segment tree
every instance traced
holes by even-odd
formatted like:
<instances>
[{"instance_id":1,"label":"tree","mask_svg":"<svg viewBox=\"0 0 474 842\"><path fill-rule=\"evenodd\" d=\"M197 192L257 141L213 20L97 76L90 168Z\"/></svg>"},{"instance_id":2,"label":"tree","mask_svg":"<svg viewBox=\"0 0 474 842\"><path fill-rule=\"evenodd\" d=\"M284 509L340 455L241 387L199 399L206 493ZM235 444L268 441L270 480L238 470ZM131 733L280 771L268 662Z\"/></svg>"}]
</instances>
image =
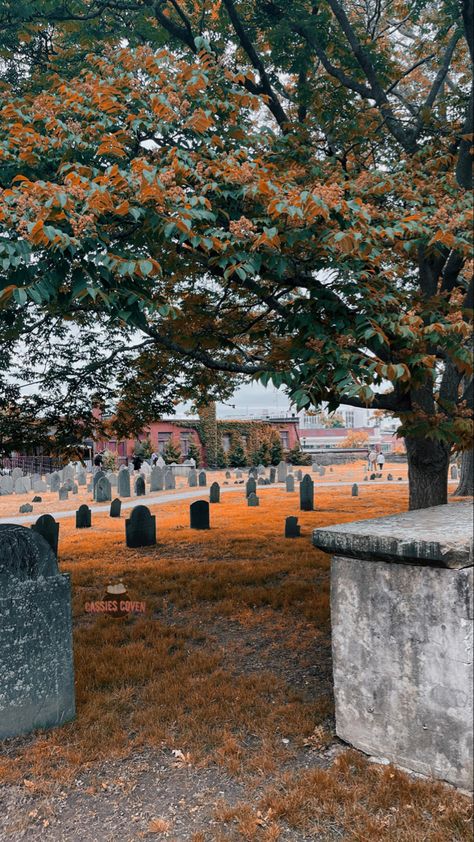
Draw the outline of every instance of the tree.
<instances>
[{"instance_id":1,"label":"tree","mask_svg":"<svg viewBox=\"0 0 474 842\"><path fill-rule=\"evenodd\" d=\"M349 430L346 436L340 443L340 447L347 448L358 448L368 446L369 442L369 436L367 432L359 430Z\"/></svg>"},{"instance_id":2,"label":"tree","mask_svg":"<svg viewBox=\"0 0 474 842\"><path fill-rule=\"evenodd\" d=\"M194 459L197 468L199 467L201 462L201 451L200 447L193 442L191 442L188 449L187 459Z\"/></svg>"},{"instance_id":3,"label":"tree","mask_svg":"<svg viewBox=\"0 0 474 842\"><path fill-rule=\"evenodd\" d=\"M274 466L278 465L283 459L283 449L280 437L276 434L272 439L270 447L271 464Z\"/></svg>"},{"instance_id":4,"label":"tree","mask_svg":"<svg viewBox=\"0 0 474 842\"><path fill-rule=\"evenodd\" d=\"M248 462L248 458L245 450L242 444L238 443L232 450L228 455L229 465L236 468L245 467Z\"/></svg>"},{"instance_id":5,"label":"tree","mask_svg":"<svg viewBox=\"0 0 474 842\"><path fill-rule=\"evenodd\" d=\"M181 449L178 442L177 442L172 435L165 444L162 454L163 458L167 464L174 462L178 463L181 457Z\"/></svg>"},{"instance_id":6,"label":"tree","mask_svg":"<svg viewBox=\"0 0 474 842\"><path fill-rule=\"evenodd\" d=\"M320 420L322 424L325 428L345 428L345 423L344 418L341 413L334 412L332 413L320 412Z\"/></svg>"},{"instance_id":7,"label":"tree","mask_svg":"<svg viewBox=\"0 0 474 842\"><path fill-rule=\"evenodd\" d=\"M222 469L228 467L228 458L222 446L218 446L217 450L216 461L216 467Z\"/></svg>"},{"instance_id":8,"label":"tree","mask_svg":"<svg viewBox=\"0 0 474 842\"><path fill-rule=\"evenodd\" d=\"M299 443L297 442L292 449L289 450L287 456L287 460L289 464L296 465L306 465L311 464L311 458L309 454L305 454L301 449Z\"/></svg>"},{"instance_id":9,"label":"tree","mask_svg":"<svg viewBox=\"0 0 474 842\"><path fill-rule=\"evenodd\" d=\"M149 459L153 452L153 446L151 440L149 436L143 440L139 440L135 443L134 450L134 455L142 458L143 459Z\"/></svg>"},{"instance_id":10,"label":"tree","mask_svg":"<svg viewBox=\"0 0 474 842\"><path fill-rule=\"evenodd\" d=\"M466 1L459 8L427 2L407 15L393 5L373 9L326 0L315 9L304 3L271 2L237 6L230 0L214 7L159 4L153 10L159 29L181 53L151 49L151 27L143 28L149 9L128 10L115 32L112 24L122 12L114 1L78 5L74 26L84 25L89 38L92 18L116 46L126 23L130 42L149 41L146 47L107 50L101 46L72 80L63 60L72 36L63 23L69 12L34 3L26 21L9 8L5 30L12 54L27 51L29 71L4 90L1 135L2 287L11 336L20 336L25 308L37 326L48 316L103 319L138 336L136 363L158 357L176 374L187 360L187 388L223 373L219 388L228 388L242 375L285 386L299 408L326 402L331 412L340 404L388 410L402 419L409 463L411 508L446 502L450 450L468 444L473 410L465 387L470 371L468 340L472 292L469 263L471 87L463 66L472 54L471 5ZM34 44L43 25L58 46L36 65L24 34L30 28ZM267 108L268 122L254 120Z\"/></svg>"}]
</instances>

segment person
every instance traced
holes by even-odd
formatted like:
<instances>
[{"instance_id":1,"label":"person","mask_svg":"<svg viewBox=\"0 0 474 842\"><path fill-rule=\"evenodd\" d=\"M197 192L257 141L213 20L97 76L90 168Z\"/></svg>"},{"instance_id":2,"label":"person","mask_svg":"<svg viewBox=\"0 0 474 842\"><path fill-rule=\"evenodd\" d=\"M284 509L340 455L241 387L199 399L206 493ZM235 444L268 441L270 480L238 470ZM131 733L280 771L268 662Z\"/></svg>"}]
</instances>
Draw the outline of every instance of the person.
<instances>
[{"instance_id":1,"label":"person","mask_svg":"<svg viewBox=\"0 0 474 842\"><path fill-rule=\"evenodd\" d=\"M151 457L152 465L155 466L156 466L159 456L160 455L156 452L153 452Z\"/></svg>"},{"instance_id":2,"label":"person","mask_svg":"<svg viewBox=\"0 0 474 842\"><path fill-rule=\"evenodd\" d=\"M102 467L103 457L101 453L97 453L95 457L94 458L94 466L100 469Z\"/></svg>"},{"instance_id":3,"label":"person","mask_svg":"<svg viewBox=\"0 0 474 842\"><path fill-rule=\"evenodd\" d=\"M132 461L133 463L133 467L135 471L140 472L142 464L143 464L143 459L139 456L134 456Z\"/></svg>"},{"instance_id":4,"label":"person","mask_svg":"<svg viewBox=\"0 0 474 842\"><path fill-rule=\"evenodd\" d=\"M381 475L382 474L385 461L385 456L381 450L377 455L377 461L378 471Z\"/></svg>"},{"instance_id":5,"label":"person","mask_svg":"<svg viewBox=\"0 0 474 842\"><path fill-rule=\"evenodd\" d=\"M367 470L368 471L369 471L371 466L369 457L370 455L370 449L368 448L366 452Z\"/></svg>"},{"instance_id":6,"label":"person","mask_svg":"<svg viewBox=\"0 0 474 842\"><path fill-rule=\"evenodd\" d=\"M369 471L374 472L375 472L376 468L377 453L373 448L369 453L368 457L368 461Z\"/></svg>"}]
</instances>

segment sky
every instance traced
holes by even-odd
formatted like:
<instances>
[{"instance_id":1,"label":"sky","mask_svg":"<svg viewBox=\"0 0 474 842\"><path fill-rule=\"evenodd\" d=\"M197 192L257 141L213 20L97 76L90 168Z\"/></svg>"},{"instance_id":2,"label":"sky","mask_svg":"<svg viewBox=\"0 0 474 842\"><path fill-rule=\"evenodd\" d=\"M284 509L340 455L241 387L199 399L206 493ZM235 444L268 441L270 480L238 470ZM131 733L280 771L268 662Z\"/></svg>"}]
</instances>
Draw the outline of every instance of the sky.
<instances>
[{"instance_id":1,"label":"sky","mask_svg":"<svg viewBox=\"0 0 474 842\"><path fill-rule=\"evenodd\" d=\"M265 387L259 383L251 383L238 388L233 396L224 403L217 402L217 418L237 418L260 417L266 415L275 416L282 413L296 412L295 408L290 408L289 397L282 391L277 389L273 386ZM177 408L177 415L187 414L190 404L180 404Z\"/></svg>"}]
</instances>

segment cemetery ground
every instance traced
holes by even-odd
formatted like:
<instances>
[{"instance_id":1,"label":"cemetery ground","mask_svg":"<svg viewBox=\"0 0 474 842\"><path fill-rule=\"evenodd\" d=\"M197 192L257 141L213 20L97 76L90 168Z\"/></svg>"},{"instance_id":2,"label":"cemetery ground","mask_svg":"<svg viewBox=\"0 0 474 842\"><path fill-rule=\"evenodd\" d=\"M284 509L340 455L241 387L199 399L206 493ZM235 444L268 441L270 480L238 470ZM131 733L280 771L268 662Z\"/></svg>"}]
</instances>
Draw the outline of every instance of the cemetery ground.
<instances>
[{"instance_id":1,"label":"cemetery ground","mask_svg":"<svg viewBox=\"0 0 474 842\"><path fill-rule=\"evenodd\" d=\"M359 498L352 498L350 486L316 488L316 512L299 512L299 497L278 487L259 489L260 507L248 508L242 492L222 496L219 504L211 505L211 531L189 531L189 500L149 506L157 519L157 547L127 549L124 539L124 515L112 520L106 511L93 514L92 529L76 530L73 517L60 520L60 569L72 576L77 719L62 728L5 741L0 758L0 839L63 840L167 839L176 842L260 842L326 840L396 840L400 842L452 842L471 839L471 800L448 786L407 775L392 767L375 763L343 745L334 735L330 645L328 557L310 545L312 528L407 510L406 485L361 486ZM86 612L86 603L104 599L107 584L123 581L130 599L146 602L146 613L119 620ZM284 539L284 519L296 514L302 527L302 538ZM358 466L333 471L339 479L362 480ZM17 512L19 498L8 498L9 512ZM396 465L392 472L396 478L407 468ZM69 509L83 501L69 497Z\"/></svg>"}]
</instances>

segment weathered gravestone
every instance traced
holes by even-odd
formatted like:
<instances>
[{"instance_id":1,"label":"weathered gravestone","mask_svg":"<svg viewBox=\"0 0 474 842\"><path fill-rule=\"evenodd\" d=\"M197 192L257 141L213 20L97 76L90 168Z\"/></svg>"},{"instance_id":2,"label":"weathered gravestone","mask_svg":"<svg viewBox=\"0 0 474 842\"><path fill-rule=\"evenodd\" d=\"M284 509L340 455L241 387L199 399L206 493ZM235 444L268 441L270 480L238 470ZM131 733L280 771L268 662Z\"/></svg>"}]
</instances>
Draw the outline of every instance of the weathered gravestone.
<instances>
[{"instance_id":1,"label":"weathered gravestone","mask_svg":"<svg viewBox=\"0 0 474 842\"><path fill-rule=\"evenodd\" d=\"M198 500L190 504L190 527L193 529L210 529L210 509L208 501Z\"/></svg>"},{"instance_id":2,"label":"weathered gravestone","mask_svg":"<svg viewBox=\"0 0 474 842\"><path fill-rule=\"evenodd\" d=\"M248 495L247 499L247 503L249 507L255 507L259 506L259 498L256 493L252 492Z\"/></svg>"},{"instance_id":3,"label":"weathered gravestone","mask_svg":"<svg viewBox=\"0 0 474 842\"><path fill-rule=\"evenodd\" d=\"M22 505L21 505L19 509L20 514L21 513L28 513L33 511L33 507L30 503L26 503Z\"/></svg>"},{"instance_id":4,"label":"weathered gravestone","mask_svg":"<svg viewBox=\"0 0 474 842\"><path fill-rule=\"evenodd\" d=\"M69 492L73 492L74 483L73 479L69 478L68 478L64 480L63 485L62 487Z\"/></svg>"},{"instance_id":5,"label":"weathered gravestone","mask_svg":"<svg viewBox=\"0 0 474 842\"><path fill-rule=\"evenodd\" d=\"M73 486L72 491L73 495L74 495L78 494L79 489L77 483L74 483Z\"/></svg>"},{"instance_id":6,"label":"weathered gravestone","mask_svg":"<svg viewBox=\"0 0 474 842\"><path fill-rule=\"evenodd\" d=\"M34 498L33 496L32 502L35 503L42 502L42 498L39 496L35 496Z\"/></svg>"},{"instance_id":7,"label":"weathered gravestone","mask_svg":"<svg viewBox=\"0 0 474 842\"><path fill-rule=\"evenodd\" d=\"M129 548L133 548L156 545L156 519L154 515L151 515L150 511L145 505L139 505L132 510L130 518L125 521L126 533L126 544Z\"/></svg>"},{"instance_id":8,"label":"weathered gravestone","mask_svg":"<svg viewBox=\"0 0 474 842\"><path fill-rule=\"evenodd\" d=\"M300 484L300 509L303 511L314 511L314 484L309 474L306 474Z\"/></svg>"},{"instance_id":9,"label":"weathered gravestone","mask_svg":"<svg viewBox=\"0 0 474 842\"><path fill-rule=\"evenodd\" d=\"M390 473L388 473L387 477L387 481L393 481L393 475ZM367 477L363 478L366 479L366 478Z\"/></svg>"},{"instance_id":10,"label":"weathered gravestone","mask_svg":"<svg viewBox=\"0 0 474 842\"><path fill-rule=\"evenodd\" d=\"M163 469L156 465L151 469L150 482L150 492L162 491L164 486L164 480Z\"/></svg>"},{"instance_id":11,"label":"weathered gravestone","mask_svg":"<svg viewBox=\"0 0 474 842\"><path fill-rule=\"evenodd\" d=\"M456 503L313 530L313 543L317 548L334 555L331 564L331 617L333 667L337 736L359 749L409 769L472 790L473 784L473 638L472 605L473 594L472 503Z\"/></svg>"},{"instance_id":12,"label":"weathered gravestone","mask_svg":"<svg viewBox=\"0 0 474 842\"><path fill-rule=\"evenodd\" d=\"M61 502L62 501L68 500L69 494L68 490L63 487L61 487L58 492L58 498Z\"/></svg>"},{"instance_id":13,"label":"weathered gravestone","mask_svg":"<svg viewBox=\"0 0 474 842\"><path fill-rule=\"evenodd\" d=\"M117 492L120 497L131 497L130 486L130 474L126 466L124 466L119 470L117 484Z\"/></svg>"},{"instance_id":14,"label":"weathered gravestone","mask_svg":"<svg viewBox=\"0 0 474 842\"><path fill-rule=\"evenodd\" d=\"M199 472L198 479L198 483L200 487L205 487L207 484L207 479L206 472L203 470Z\"/></svg>"},{"instance_id":15,"label":"weathered gravestone","mask_svg":"<svg viewBox=\"0 0 474 842\"><path fill-rule=\"evenodd\" d=\"M142 496L146 494L145 482L144 478L142 476L138 476L135 482L135 492L136 496Z\"/></svg>"},{"instance_id":16,"label":"weathered gravestone","mask_svg":"<svg viewBox=\"0 0 474 842\"><path fill-rule=\"evenodd\" d=\"M191 487L196 487L197 485L197 472L195 468L191 468L188 474L188 486Z\"/></svg>"},{"instance_id":17,"label":"weathered gravestone","mask_svg":"<svg viewBox=\"0 0 474 842\"><path fill-rule=\"evenodd\" d=\"M303 473L301 469L298 469L295 474L296 478L299 482L301 482L303 477Z\"/></svg>"},{"instance_id":18,"label":"weathered gravestone","mask_svg":"<svg viewBox=\"0 0 474 842\"><path fill-rule=\"evenodd\" d=\"M235 478L238 480L242 479L242 477L243 475L241 470L239 469L238 468L235 472Z\"/></svg>"},{"instance_id":19,"label":"weathered gravestone","mask_svg":"<svg viewBox=\"0 0 474 842\"><path fill-rule=\"evenodd\" d=\"M285 538L291 538L300 537L301 532L301 528L298 524L298 517L290 516L285 519Z\"/></svg>"},{"instance_id":20,"label":"weathered gravestone","mask_svg":"<svg viewBox=\"0 0 474 842\"><path fill-rule=\"evenodd\" d=\"M120 517L121 513L121 501L119 498L115 498L111 503L110 510L110 517Z\"/></svg>"},{"instance_id":21,"label":"weathered gravestone","mask_svg":"<svg viewBox=\"0 0 474 842\"><path fill-rule=\"evenodd\" d=\"M269 480L271 484L272 484L276 482L276 478L277 472L276 467L272 466L270 467Z\"/></svg>"},{"instance_id":22,"label":"weathered gravestone","mask_svg":"<svg viewBox=\"0 0 474 842\"><path fill-rule=\"evenodd\" d=\"M231 479L231 475L230 471L227 470L225 473L225 478L227 479Z\"/></svg>"},{"instance_id":23,"label":"weathered gravestone","mask_svg":"<svg viewBox=\"0 0 474 842\"><path fill-rule=\"evenodd\" d=\"M318 463L314 462L313 462L311 467L313 473L318 473L319 471L319 467Z\"/></svg>"},{"instance_id":24,"label":"weathered gravestone","mask_svg":"<svg viewBox=\"0 0 474 842\"><path fill-rule=\"evenodd\" d=\"M111 471L112 472L108 472L106 476L109 481L112 488L117 488L118 482L117 474L115 472Z\"/></svg>"},{"instance_id":25,"label":"weathered gravestone","mask_svg":"<svg viewBox=\"0 0 474 842\"><path fill-rule=\"evenodd\" d=\"M14 485L12 477L8 475L5 475L0 478L0 493L3 495L9 495L13 493L13 487Z\"/></svg>"},{"instance_id":26,"label":"weathered gravestone","mask_svg":"<svg viewBox=\"0 0 474 842\"><path fill-rule=\"evenodd\" d=\"M87 474L85 470L80 468L77 474L77 483L79 486L83 486L87 485Z\"/></svg>"},{"instance_id":27,"label":"weathered gravestone","mask_svg":"<svg viewBox=\"0 0 474 842\"><path fill-rule=\"evenodd\" d=\"M32 529L17 525L0 525L0 664L1 685L0 700L0 740L28 733L38 728L50 728L69 722L75 715L70 583L69 574L59 574L56 556L43 537Z\"/></svg>"},{"instance_id":28,"label":"weathered gravestone","mask_svg":"<svg viewBox=\"0 0 474 842\"><path fill-rule=\"evenodd\" d=\"M100 470L93 475L93 498L96 499L96 488L99 481L106 476L104 471Z\"/></svg>"},{"instance_id":29,"label":"weathered gravestone","mask_svg":"<svg viewBox=\"0 0 474 842\"><path fill-rule=\"evenodd\" d=\"M91 528L91 510L86 504L82 504L76 512L76 529L85 528Z\"/></svg>"},{"instance_id":30,"label":"weathered gravestone","mask_svg":"<svg viewBox=\"0 0 474 842\"><path fill-rule=\"evenodd\" d=\"M27 492L28 490L25 484L25 479L27 478L21 477L20 477L15 480L14 486L14 490L15 494L23 494Z\"/></svg>"},{"instance_id":31,"label":"weathered gravestone","mask_svg":"<svg viewBox=\"0 0 474 842\"><path fill-rule=\"evenodd\" d=\"M260 476L264 476L266 470L264 465L263 464L259 464L257 467L257 475Z\"/></svg>"},{"instance_id":32,"label":"weathered gravestone","mask_svg":"<svg viewBox=\"0 0 474 842\"><path fill-rule=\"evenodd\" d=\"M258 470L256 466L251 466L248 472L248 476L257 479L258 475Z\"/></svg>"},{"instance_id":33,"label":"weathered gravestone","mask_svg":"<svg viewBox=\"0 0 474 842\"><path fill-rule=\"evenodd\" d=\"M106 476L102 476L96 484L95 489L95 499L97 503L107 502L111 500L111 486L109 481Z\"/></svg>"},{"instance_id":34,"label":"weathered gravestone","mask_svg":"<svg viewBox=\"0 0 474 842\"><path fill-rule=\"evenodd\" d=\"M248 496L252 493L256 494L257 485L254 477L250 477L247 481L245 485L246 492L246 496L248 499Z\"/></svg>"},{"instance_id":35,"label":"weathered gravestone","mask_svg":"<svg viewBox=\"0 0 474 842\"><path fill-rule=\"evenodd\" d=\"M210 503L219 503L220 501L220 488L219 483L215 482L211 484L210 491Z\"/></svg>"},{"instance_id":36,"label":"weathered gravestone","mask_svg":"<svg viewBox=\"0 0 474 842\"><path fill-rule=\"evenodd\" d=\"M320 466L319 471L319 475L321 476L325 476L326 470L324 466Z\"/></svg>"},{"instance_id":37,"label":"weathered gravestone","mask_svg":"<svg viewBox=\"0 0 474 842\"><path fill-rule=\"evenodd\" d=\"M23 472L21 468L17 467L12 470L11 474L14 484L19 478L23 477Z\"/></svg>"},{"instance_id":38,"label":"weathered gravestone","mask_svg":"<svg viewBox=\"0 0 474 842\"><path fill-rule=\"evenodd\" d=\"M53 551L56 558L58 555L59 525L51 514L44 514L39 517L34 525L32 525L31 529L41 535L47 542Z\"/></svg>"},{"instance_id":39,"label":"weathered gravestone","mask_svg":"<svg viewBox=\"0 0 474 842\"><path fill-rule=\"evenodd\" d=\"M60 490L61 481L60 476L58 472L53 472L50 476L50 488L51 492L55 492Z\"/></svg>"},{"instance_id":40,"label":"weathered gravestone","mask_svg":"<svg viewBox=\"0 0 474 842\"><path fill-rule=\"evenodd\" d=\"M351 494L352 497L357 497L359 492L358 484L356 483L355 483L352 485Z\"/></svg>"},{"instance_id":41,"label":"weathered gravestone","mask_svg":"<svg viewBox=\"0 0 474 842\"><path fill-rule=\"evenodd\" d=\"M294 476L290 474L286 478L286 491L292 493L295 491L295 483Z\"/></svg>"},{"instance_id":42,"label":"weathered gravestone","mask_svg":"<svg viewBox=\"0 0 474 842\"><path fill-rule=\"evenodd\" d=\"M278 482L283 482L286 480L288 473L288 467L286 462L282 460L279 463L277 467L277 476Z\"/></svg>"},{"instance_id":43,"label":"weathered gravestone","mask_svg":"<svg viewBox=\"0 0 474 842\"><path fill-rule=\"evenodd\" d=\"M458 478L458 470L457 466L453 464L450 468L450 476L452 480L457 480Z\"/></svg>"},{"instance_id":44,"label":"weathered gravestone","mask_svg":"<svg viewBox=\"0 0 474 842\"><path fill-rule=\"evenodd\" d=\"M269 481L265 478L261 476L260 476L257 481L257 484L261 486L264 485L266 485Z\"/></svg>"},{"instance_id":45,"label":"weathered gravestone","mask_svg":"<svg viewBox=\"0 0 474 842\"><path fill-rule=\"evenodd\" d=\"M165 490L172 490L176 488L176 482L175 478L174 473L171 469L166 469L164 476L164 486Z\"/></svg>"}]
</instances>

